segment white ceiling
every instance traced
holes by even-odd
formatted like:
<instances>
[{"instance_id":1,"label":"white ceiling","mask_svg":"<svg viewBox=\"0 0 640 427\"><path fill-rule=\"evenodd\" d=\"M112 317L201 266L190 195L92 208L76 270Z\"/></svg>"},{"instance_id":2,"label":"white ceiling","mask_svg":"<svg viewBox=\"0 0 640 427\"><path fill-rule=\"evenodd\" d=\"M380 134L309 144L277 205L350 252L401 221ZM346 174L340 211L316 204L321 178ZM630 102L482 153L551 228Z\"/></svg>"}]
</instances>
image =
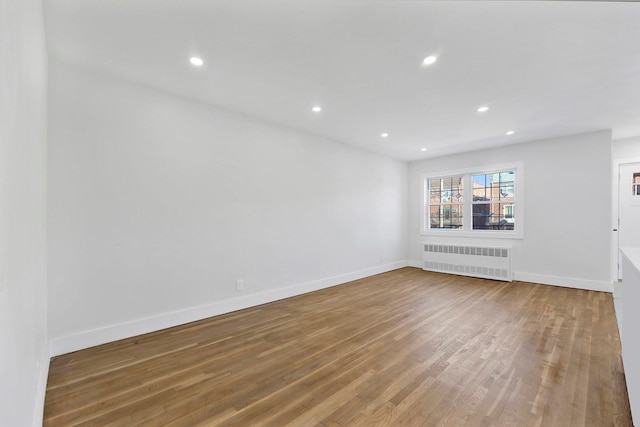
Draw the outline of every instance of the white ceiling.
<instances>
[{"instance_id":1,"label":"white ceiling","mask_svg":"<svg viewBox=\"0 0 640 427\"><path fill-rule=\"evenodd\" d=\"M627 2L414 1L192 0L46 0L45 13L50 55L58 60L110 74L272 122L404 160L413 160L439 155L610 128L616 138L640 135L640 4ZM189 65L189 56L201 56L206 64L199 69ZM427 55L437 55L438 61L427 68L420 64ZM491 107L485 114L475 111L481 104ZM316 103L324 108L320 114L310 112ZM507 130L516 130L513 136L505 136ZM389 132L389 138L380 138L381 132Z\"/></svg>"}]
</instances>

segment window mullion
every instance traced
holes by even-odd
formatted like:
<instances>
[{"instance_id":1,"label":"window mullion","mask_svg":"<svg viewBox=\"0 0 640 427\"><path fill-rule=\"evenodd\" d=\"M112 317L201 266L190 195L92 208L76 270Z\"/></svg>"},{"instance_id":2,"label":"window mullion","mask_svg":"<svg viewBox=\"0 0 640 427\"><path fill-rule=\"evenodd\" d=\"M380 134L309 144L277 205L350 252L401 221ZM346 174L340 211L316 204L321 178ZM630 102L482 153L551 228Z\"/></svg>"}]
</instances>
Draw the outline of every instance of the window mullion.
<instances>
[{"instance_id":1,"label":"window mullion","mask_svg":"<svg viewBox=\"0 0 640 427\"><path fill-rule=\"evenodd\" d=\"M468 173L463 176L464 201L463 208L464 215L463 220L463 231L470 231L472 228L472 209L473 189L471 179L471 174Z\"/></svg>"}]
</instances>

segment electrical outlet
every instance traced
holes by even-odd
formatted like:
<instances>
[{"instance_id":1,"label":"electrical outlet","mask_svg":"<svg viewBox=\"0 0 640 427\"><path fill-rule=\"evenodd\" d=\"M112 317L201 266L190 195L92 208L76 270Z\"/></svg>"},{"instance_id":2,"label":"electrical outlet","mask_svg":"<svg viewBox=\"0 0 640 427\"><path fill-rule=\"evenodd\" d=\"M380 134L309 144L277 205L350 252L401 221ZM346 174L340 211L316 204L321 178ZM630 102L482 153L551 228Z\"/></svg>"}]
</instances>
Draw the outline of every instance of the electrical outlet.
<instances>
[{"instance_id":1,"label":"electrical outlet","mask_svg":"<svg viewBox=\"0 0 640 427\"><path fill-rule=\"evenodd\" d=\"M237 280L236 281L236 291L242 291L244 288L244 281L240 279L239 279Z\"/></svg>"}]
</instances>

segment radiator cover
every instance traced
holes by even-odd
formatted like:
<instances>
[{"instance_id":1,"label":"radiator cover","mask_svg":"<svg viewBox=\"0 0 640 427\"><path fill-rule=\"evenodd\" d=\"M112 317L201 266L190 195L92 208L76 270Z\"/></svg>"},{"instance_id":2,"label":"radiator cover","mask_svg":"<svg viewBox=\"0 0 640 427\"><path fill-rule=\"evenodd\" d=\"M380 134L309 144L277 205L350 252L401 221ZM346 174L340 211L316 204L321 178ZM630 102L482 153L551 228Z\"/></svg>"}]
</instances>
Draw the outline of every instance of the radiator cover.
<instances>
[{"instance_id":1,"label":"radiator cover","mask_svg":"<svg viewBox=\"0 0 640 427\"><path fill-rule=\"evenodd\" d=\"M490 246L464 245L423 243L423 269L425 270L506 281L512 281L511 260L511 248Z\"/></svg>"}]
</instances>

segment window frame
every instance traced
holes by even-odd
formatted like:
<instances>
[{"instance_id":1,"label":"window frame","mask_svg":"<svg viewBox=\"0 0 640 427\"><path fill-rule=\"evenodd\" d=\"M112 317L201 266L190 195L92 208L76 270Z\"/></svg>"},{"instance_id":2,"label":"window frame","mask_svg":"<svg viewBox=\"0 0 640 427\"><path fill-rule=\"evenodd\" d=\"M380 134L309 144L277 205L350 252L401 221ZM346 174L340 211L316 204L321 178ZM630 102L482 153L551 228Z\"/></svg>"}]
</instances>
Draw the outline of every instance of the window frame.
<instances>
[{"instance_id":1,"label":"window frame","mask_svg":"<svg viewBox=\"0 0 640 427\"><path fill-rule=\"evenodd\" d=\"M452 180L460 178L461 184L459 184L463 186L462 180L464 176L460 175L452 176L436 178L435 179L441 182L441 188L438 192L440 195L440 203L432 203L431 200L432 193L430 188L425 191L429 191L429 195L425 197L429 198L428 206L429 212L431 215L431 209L435 206L439 207L438 211L443 210L445 219L447 219L446 211L449 209L449 219L451 220L453 212L453 206L461 207L462 211L460 212L456 211L456 213L464 215L464 203L456 202L458 203L453 203L450 201L444 202L443 199L444 197L442 187L442 180ZM458 229L458 227L451 226L449 227L438 227L441 228L447 228ZM453 184L451 182L449 189L453 188ZM432 220L431 216L429 216L430 225ZM449 197L450 200L453 196L451 193ZM438 217L441 218L442 214ZM462 191L464 192L464 186ZM430 179L434 180L434 178ZM427 187L429 186L427 183Z\"/></svg>"},{"instance_id":2,"label":"window frame","mask_svg":"<svg viewBox=\"0 0 640 427\"><path fill-rule=\"evenodd\" d=\"M524 235L524 162L519 161L510 163L473 167L463 169L447 170L420 174L422 186L422 203L420 225L421 235L449 237L476 237L522 239ZM472 175L489 174L510 171L514 171L515 178L514 191L514 202L509 204L513 206L513 210L516 214L513 230L473 230L473 196ZM453 177L463 175L463 226L459 228L430 228L430 209L429 180Z\"/></svg>"}]
</instances>

